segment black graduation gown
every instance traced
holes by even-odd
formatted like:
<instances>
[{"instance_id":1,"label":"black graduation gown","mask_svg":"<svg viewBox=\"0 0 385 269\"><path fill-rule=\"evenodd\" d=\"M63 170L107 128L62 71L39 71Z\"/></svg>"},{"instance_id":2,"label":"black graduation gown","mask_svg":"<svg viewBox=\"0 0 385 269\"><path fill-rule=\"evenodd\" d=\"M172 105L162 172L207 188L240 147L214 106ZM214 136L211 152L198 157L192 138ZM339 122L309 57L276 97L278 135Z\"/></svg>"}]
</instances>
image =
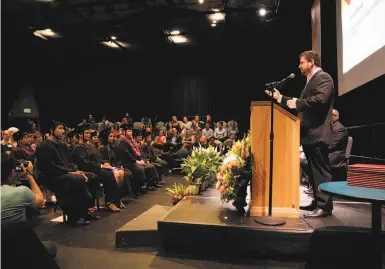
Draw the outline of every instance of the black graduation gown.
<instances>
[{"instance_id":1,"label":"black graduation gown","mask_svg":"<svg viewBox=\"0 0 385 269\"><path fill-rule=\"evenodd\" d=\"M33 164L35 160L35 153L32 152L32 148L30 154L28 154L26 150L22 147L18 146L12 149L11 156L16 160L22 160L31 161L32 163Z\"/></svg>"},{"instance_id":2,"label":"black graduation gown","mask_svg":"<svg viewBox=\"0 0 385 269\"><path fill-rule=\"evenodd\" d=\"M112 146L108 144L109 145L104 145L99 148L99 150L102 156L104 161L110 163L111 166L116 167L121 167L121 162L118 160L115 146ZM122 197L128 196L133 194L132 185L132 173L128 168L124 168L124 174L125 180L122 186L120 186L122 195Z\"/></svg>"},{"instance_id":3,"label":"black graduation gown","mask_svg":"<svg viewBox=\"0 0 385 269\"><path fill-rule=\"evenodd\" d=\"M106 197L105 198L106 202L114 203L116 206L120 207L120 191L114 175L112 169L108 169L100 168L103 162L101 153L92 145L82 143L77 145L74 149L73 154L73 159L75 163L79 168L82 171L95 173L103 184L105 192Z\"/></svg>"},{"instance_id":4,"label":"black graduation gown","mask_svg":"<svg viewBox=\"0 0 385 269\"><path fill-rule=\"evenodd\" d=\"M144 167L136 164L137 159L133 156L135 156L135 152L131 145L125 139L121 138L120 138L117 143L115 148L116 150L117 157L120 161L122 165L125 169L129 169L132 173L133 177L132 182L133 191L135 192L139 192L144 184L147 182L144 170Z\"/></svg>"},{"instance_id":5,"label":"black graduation gown","mask_svg":"<svg viewBox=\"0 0 385 269\"><path fill-rule=\"evenodd\" d=\"M101 153L103 160L104 160L112 165L110 166L116 167L120 167L121 165L119 161L118 160L116 152L114 146L106 145L99 147L100 154Z\"/></svg>"},{"instance_id":6,"label":"black graduation gown","mask_svg":"<svg viewBox=\"0 0 385 269\"><path fill-rule=\"evenodd\" d=\"M36 167L38 175L38 181L44 184L52 189L56 196L60 206L68 215L71 220L72 216L75 219L86 216L88 212L88 208L91 202L92 197L87 188L87 184L82 176L70 174L71 170L69 167L65 145L60 143L56 143L49 140L44 140L36 151Z\"/></svg>"}]
</instances>

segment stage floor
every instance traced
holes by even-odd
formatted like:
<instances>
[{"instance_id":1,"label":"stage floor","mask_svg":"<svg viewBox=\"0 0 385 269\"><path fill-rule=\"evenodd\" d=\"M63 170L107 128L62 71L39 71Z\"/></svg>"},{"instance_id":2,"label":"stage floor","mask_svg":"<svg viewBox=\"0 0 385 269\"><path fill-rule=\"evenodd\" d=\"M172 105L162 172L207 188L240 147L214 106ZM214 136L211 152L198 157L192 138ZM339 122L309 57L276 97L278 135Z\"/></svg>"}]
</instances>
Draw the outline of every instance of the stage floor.
<instances>
[{"instance_id":1,"label":"stage floor","mask_svg":"<svg viewBox=\"0 0 385 269\"><path fill-rule=\"evenodd\" d=\"M370 236L371 218L371 205L364 203L353 203L341 200L335 200L333 213L331 217L316 219L288 219L285 225L272 227L259 224L254 221L254 217L238 217L231 203L223 203L220 199L219 192L214 189L209 189L203 195L187 197L170 210L168 214L158 222L158 229L163 243L163 247L167 250L186 252L197 252L216 251L223 254L229 253L249 257L255 257L267 252L272 258L302 260L308 258L312 248L318 248L324 244L339 245L347 251L348 247L340 244L342 239L349 247L350 238L354 242L361 242L360 245L368 245L368 236ZM313 199L304 193L301 187L301 204L306 205ZM385 212L382 217L385 222Z\"/></svg>"}]
</instances>

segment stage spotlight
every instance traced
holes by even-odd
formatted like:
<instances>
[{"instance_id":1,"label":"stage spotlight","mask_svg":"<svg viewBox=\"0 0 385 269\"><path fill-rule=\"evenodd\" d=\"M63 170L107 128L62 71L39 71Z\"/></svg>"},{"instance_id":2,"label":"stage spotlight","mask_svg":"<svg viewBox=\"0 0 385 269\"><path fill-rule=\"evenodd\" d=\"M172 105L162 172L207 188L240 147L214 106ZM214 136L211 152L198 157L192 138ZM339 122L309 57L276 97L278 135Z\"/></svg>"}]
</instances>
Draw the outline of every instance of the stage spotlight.
<instances>
[{"instance_id":1,"label":"stage spotlight","mask_svg":"<svg viewBox=\"0 0 385 269\"><path fill-rule=\"evenodd\" d=\"M113 40L116 40L116 36L111 36L112 41Z\"/></svg>"},{"instance_id":2,"label":"stage spotlight","mask_svg":"<svg viewBox=\"0 0 385 269\"><path fill-rule=\"evenodd\" d=\"M260 16L264 16L268 13L267 12L265 8L260 8L259 10L259 14Z\"/></svg>"}]
</instances>

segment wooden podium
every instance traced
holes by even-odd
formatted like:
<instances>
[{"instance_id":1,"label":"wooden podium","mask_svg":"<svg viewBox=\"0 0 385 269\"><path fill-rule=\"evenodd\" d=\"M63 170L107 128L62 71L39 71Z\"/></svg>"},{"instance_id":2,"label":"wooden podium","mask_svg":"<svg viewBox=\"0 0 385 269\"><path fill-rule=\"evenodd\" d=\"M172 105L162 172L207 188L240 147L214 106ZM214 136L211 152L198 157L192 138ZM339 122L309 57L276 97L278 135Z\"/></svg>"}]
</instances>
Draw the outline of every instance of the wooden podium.
<instances>
[{"instance_id":1,"label":"wooden podium","mask_svg":"<svg viewBox=\"0 0 385 269\"><path fill-rule=\"evenodd\" d=\"M299 218L300 159L299 157L300 137L300 123L299 119L278 105L274 104L274 134L273 177L272 216L277 217ZM250 216L267 216L269 204L270 149L270 126L271 102L256 101L251 103L251 112L250 123L252 139L252 144L251 148L254 159L254 163L252 179L251 201Z\"/></svg>"}]
</instances>

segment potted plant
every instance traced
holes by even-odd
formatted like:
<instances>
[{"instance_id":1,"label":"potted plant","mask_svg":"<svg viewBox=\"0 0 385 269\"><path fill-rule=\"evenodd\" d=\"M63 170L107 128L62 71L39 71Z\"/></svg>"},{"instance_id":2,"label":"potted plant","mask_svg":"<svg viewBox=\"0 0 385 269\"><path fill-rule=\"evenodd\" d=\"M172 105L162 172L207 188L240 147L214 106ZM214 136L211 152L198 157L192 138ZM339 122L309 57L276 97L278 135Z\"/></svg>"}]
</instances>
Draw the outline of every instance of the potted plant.
<instances>
[{"instance_id":1,"label":"potted plant","mask_svg":"<svg viewBox=\"0 0 385 269\"><path fill-rule=\"evenodd\" d=\"M175 183L173 186L173 188L166 188L166 189L168 193L172 198L172 204L175 205L186 196L190 193L186 192L187 186L183 184L179 183Z\"/></svg>"},{"instance_id":2,"label":"potted plant","mask_svg":"<svg viewBox=\"0 0 385 269\"><path fill-rule=\"evenodd\" d=\"M200 147L194 147L192 153L188 158L184 159L182 166L182 171L185 175L184 177L189 184L191 185L192 193L198 194L208 188L215 180L215 173L217 169L221 164L224 158L210 145L207 149Z\"/></svg>"}]
</instances>

